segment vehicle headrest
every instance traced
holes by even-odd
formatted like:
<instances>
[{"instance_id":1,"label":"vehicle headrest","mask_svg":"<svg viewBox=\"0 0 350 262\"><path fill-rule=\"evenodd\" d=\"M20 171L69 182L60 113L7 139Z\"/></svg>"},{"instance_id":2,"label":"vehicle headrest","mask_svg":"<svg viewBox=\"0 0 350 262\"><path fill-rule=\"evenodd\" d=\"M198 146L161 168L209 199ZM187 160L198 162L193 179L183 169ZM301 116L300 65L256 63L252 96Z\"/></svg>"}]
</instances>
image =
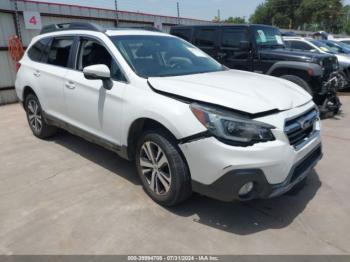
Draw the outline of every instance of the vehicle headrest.
<instances>
[{"instance_id":1,"label":"vehicle headrest","mask_svg":"<svg viewBox=\"0 0 350 262\"><path fill-rule=\"evenodd\" d=\"M145 44L143 46L139 48L136 52L136 55L139 57L148 57L154 55L157 51L157 47L155 45Z\"/></svg>"}]
</instances>

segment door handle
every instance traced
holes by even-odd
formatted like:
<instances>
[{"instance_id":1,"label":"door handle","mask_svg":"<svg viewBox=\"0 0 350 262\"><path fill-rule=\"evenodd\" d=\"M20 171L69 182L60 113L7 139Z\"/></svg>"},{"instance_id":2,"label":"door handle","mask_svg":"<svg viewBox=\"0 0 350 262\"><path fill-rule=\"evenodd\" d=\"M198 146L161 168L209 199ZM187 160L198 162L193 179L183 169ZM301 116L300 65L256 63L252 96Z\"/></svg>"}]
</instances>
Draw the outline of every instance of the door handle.
<instances>
[{"instance_id":1,"label":"door handle","mask_svg":"<svg viewBox=\"0 0 350 262\"><path fill-rule=\"evenodd\" d=\"M40 77L40 71L36 70L33 74L34 76L39 77Z\"/></svg>"},{"instance_id":2,"label":"door handle","mask_svg":"<svg viewBox=\"0 0 350 262\"><path fill-rule=\"evenodd\" d=\"M68 81L65 83L65 87L69 89L75 89L75 87L76 87L74 82L70 81Z\"/></svg>"}]
</instances>

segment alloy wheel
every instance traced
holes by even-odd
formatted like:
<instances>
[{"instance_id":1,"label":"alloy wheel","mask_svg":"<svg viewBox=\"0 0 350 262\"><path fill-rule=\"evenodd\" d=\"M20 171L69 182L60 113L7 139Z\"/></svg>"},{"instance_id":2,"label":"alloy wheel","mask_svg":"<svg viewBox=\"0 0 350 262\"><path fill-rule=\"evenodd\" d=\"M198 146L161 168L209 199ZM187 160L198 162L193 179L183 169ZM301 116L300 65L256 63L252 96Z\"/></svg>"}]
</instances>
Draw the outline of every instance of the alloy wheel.
<instances>
[{"instance_id":1,"label":"alloy wheel","mask_svg":"<svg viewBox=\"0 0 350 262\"><path fill-rule=\"evenodd\" d=\"M163 195L167 194L170 189L171 185L171 173L169 163L167 158L160 146L155 143L150 141L145 141L141 148L140 157L140 163L142 174L145 178L148 183L149 188L157 195Z\"/></svg>"},{"instance_id":2,"label":"alloy wheel","mask_svg":"<svg viewBox=\"0 0 350 262\"><path fill-rule=\"evenodd\" d=\"M31 126L35 132L40 133L40 132L42 128L42 117L39 105L34 99L32 99L28 101L28 107L27 105L28 111L28 119Z\"/></svg>"}]
</instances>

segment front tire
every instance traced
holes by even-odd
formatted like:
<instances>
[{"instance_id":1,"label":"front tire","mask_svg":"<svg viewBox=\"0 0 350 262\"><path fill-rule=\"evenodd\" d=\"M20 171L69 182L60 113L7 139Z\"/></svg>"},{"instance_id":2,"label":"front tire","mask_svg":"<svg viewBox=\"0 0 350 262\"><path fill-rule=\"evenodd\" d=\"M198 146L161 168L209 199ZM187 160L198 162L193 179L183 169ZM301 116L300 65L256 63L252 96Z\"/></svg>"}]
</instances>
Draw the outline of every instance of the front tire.
<instances>
[{"instance_id":1,"label":"front tire","mask_svg":"<svg viewBox=\"0 0 350 262\"><path fill-rule=\"evenodd\" d=\"M187 166L174 139L165 132L161 130L155 131L148 131L143 134L137 143L135 160L138 174L139 175L144 189L149 196L157 203L164 206L174 206L186 200L192 194L190 174Z\"/></svg>"},{"instance_id":2,"label":"front tire","mask_svg":"<svg viewBox=\"0 0 350 262\"><path fill-rule=\"evenodd\" d=\"M306 91L312 96L313 96L313 92L310 86L306 81L299 77L294 75L284 75L279 78L282 78L288 80L298 85L304 89Z\"/></svg>"},{"instance_id":3,"label":"front tire","mask_svg":"<svg viewBox=\"0 0 350 262\"><path fill-rule=\"evenodd\" d=\"M44 139L52 136L57 132L57 128L49 125L46 122L42 113L42 109L39 101L37 97L33 94L30 94L25 98L24 105L27 117L28 123L34 135L39 138Z\"/></svg>"}]
</instances>

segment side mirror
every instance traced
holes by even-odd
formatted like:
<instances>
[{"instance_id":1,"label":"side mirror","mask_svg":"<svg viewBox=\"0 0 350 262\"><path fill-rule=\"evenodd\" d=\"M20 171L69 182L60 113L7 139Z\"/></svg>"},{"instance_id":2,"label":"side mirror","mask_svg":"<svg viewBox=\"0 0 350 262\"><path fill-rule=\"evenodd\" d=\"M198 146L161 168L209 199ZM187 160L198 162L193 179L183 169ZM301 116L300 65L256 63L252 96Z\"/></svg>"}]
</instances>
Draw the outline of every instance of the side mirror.
<instances>
[{"instance_id":1,"label":"side mirror","mask_svg":"<svg viewBox=\"0 0 350 262\"><path fill-rule=\"evenodd\" d=\"M87 79L92 80L102 80L104 88L108 90L111 90L113 83L111 79L111 74L109 69L106 65L102 64L96 64L98 65L93 65L83 68L84 77Z\"/></svg>"},{"instance_id":2,"label":"side mirror","mask_svg":"<svg viewBox=\"0 0 350 262\"><path fill-rule=\"evenodd\" d=\"M250 42L246 41L241 41L239 44L239 46L240 50L247 51L250 49Z\"/></svg>"}]
</instances>

